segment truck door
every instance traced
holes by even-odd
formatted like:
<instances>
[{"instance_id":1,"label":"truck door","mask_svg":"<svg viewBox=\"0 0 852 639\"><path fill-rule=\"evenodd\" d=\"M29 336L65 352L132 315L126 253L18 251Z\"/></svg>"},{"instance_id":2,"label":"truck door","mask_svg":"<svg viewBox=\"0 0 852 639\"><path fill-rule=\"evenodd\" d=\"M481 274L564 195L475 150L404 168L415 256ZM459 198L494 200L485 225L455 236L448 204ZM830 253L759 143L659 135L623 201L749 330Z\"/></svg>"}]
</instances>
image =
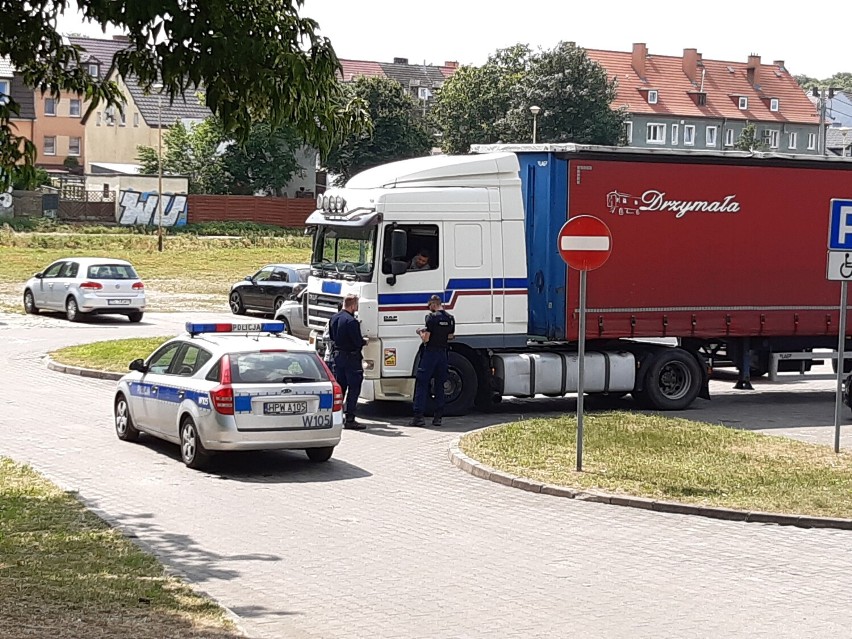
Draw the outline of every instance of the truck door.
<instances>
[{"instance_id":1,"label":"truck door","mask_svg":"<svg viewBox=\"0 0 852 639\"><path fill-rule=\"evenodd\" d=\"M488 332L487 326L494 321L494 310L492 306L492 299L495 294L495 285L498 291L502 289L501 277L493 272L489 238L490 224L484 221L444 223L445 267L444 271L449 297L445 306L454 316L457 324L476 324L481 328L464 331L470 333Z\"/></svg>"}]
</instances>

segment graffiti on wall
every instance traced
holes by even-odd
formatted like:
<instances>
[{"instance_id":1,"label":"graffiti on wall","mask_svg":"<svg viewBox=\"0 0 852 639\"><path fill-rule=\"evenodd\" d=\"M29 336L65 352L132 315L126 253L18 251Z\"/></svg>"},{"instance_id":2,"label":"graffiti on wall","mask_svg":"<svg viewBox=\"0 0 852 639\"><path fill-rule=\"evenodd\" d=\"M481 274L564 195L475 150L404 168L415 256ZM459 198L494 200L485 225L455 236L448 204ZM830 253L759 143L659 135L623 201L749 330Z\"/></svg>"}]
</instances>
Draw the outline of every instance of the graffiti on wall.
<instances>
[{"instance_id":1,"label":"graffiti on wall","mask_svg":"<svg viewBox=\"0 0 852 639\"><path fill-rule=\"evenodd\" d=\"M159 225L160 205L160 195L156 192L142 192L131 190L122 190L118 201L117 218L118 222L123 225ZM162 195L162 226L184 226L187 222L188 198L185 194L167 194Z\"/></svg>"},{"instance_id":2,"label":"graffiti on wall","mask_svg":"<svg viewBox=\"0 0 852 639\"><path fill-rule=\"evenodd\" d=\"M10 209L13 204L13 198L11 192L13 187L9 186L7 190L0 195L0 209Z\"/></svg>"}]
</instances>

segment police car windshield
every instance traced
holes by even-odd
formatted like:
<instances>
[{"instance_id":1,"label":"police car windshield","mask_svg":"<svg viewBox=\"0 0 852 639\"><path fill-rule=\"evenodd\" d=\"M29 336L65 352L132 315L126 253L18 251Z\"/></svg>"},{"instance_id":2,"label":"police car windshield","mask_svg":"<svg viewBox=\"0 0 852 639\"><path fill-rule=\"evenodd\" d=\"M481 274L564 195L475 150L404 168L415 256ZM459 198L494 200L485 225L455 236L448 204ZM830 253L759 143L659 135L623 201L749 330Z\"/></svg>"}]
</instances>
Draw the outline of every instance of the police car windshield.
<instances>
[{"instance_id":1,"label":"police car windshield","mask_svg":"<svg viewBox=\"0 0 852 639\"><path fill-rule=\"evenodd\" d=\"M307 353L276 351L260 352L238 353L229 355L232 383L258 384L273 383L307 383L328 381L328 377L317 356L312 353Z\"/></svg>"},{"instance_id":2,"label":"police car windshield","mask_svg":"<svg viewBox=\"0 0 852 639\"><path fill-rule=\"evenodd\" d=\"M360 227L320 226L317 230L311 264L312 268L322 271L323 275L366 281L371 279L374 263L376 226Z\"/></svg>"}]
</instances>

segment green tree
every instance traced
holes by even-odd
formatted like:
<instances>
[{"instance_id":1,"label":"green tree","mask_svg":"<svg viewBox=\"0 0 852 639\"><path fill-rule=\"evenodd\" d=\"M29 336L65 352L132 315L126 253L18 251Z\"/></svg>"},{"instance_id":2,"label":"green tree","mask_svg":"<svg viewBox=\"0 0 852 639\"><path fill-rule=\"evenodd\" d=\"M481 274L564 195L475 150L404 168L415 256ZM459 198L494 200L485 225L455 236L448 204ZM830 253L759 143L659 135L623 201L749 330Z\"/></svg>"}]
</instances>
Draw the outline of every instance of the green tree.
<instances>
[{"instance_id":1,"label":"green tree","mask_svg":"<svg viewBox=\"0 0 852 639\"><path fill-rule=\"evenodd\" d=\"M529 109L533 104L541 108L537 124L537 141L542 142L571 142L591 144L616 145L622 141L625 112L610 108L616 96L616 81L609 79L606 70L587 56L586 51L572 43L561 42L554 49L542 51L532 56L529 69L512 89L511 106L501 126L505 142L529 142L532 138L533 119Z\"/></svg>"},{"instance_id":2,"label":"green tree","mask_svg":"<svg viewBox=\"0 0 852 639\"><path fill-rule=\"evenodd\" d=\"M495 52L482 67L465 66L456 71L438 93L431 114L432 120L442 135L441 145L443 152L451 154L468 154L471 145L495 143L501 140L502 133L498 124L502 121L510 107L512 92L528 69L531 52L526 44L518 44Z\"/></svg>"},{"instance_id":3,"label":"green tree","mask_svg":"<svg viewBox=\"0 0 852 639\"><path fill-rule=\"evenodd\" d=\"M301 145L300 137L289 127L274 129L267 123L262 123L253 127L248 139L244 145L230 144L224 154L223 161L228 183L229 192L235 194L253 194L260 191L278 195L294 176L302 171L295 154Z\"/></svg>"},{"instance_id":4,"label":"green tree","mask_svg":"<svg viewBox=\"0 0 852 639\"><path fill-rule=\"evenodd\" d=\"M330 172L338 174L343 181L361 171L387 162L427 155L432 147L432 139L423 120L417 113L419 106L416 100L397 82L391 79L359 77L347 87L352 99L362 101L366 104L372 126L372 132L363 132L349 136L331 152L325 165Z\"/></svg>"},{"instance_id":5,"label":"green tree","mask_svg":"<svg viewBox=\"0 0 852 639\"><path fill-rule=\"evenodd\" d=\"M794 78L797 82L803 89L807 91L814 87L820 86L820 81L816 78L802 74L798 75L795 75Z\"/></svg>"},{"instance_id":6,"label":"green tree","mask_svg":"<svg viewBox=\"0 0 852 639\"><path fill-rule=\"evenodd\" d=\"M747 123L734 145L734 148L738 150L754 152L755 151L764 151L768 147L757 137L757 129L753 123Z\"/></svg>"},{"instance_id":7,"label":"green tree","mask_svg":"<svg viewBox=\"0 0 852 639\"><path fill-rule=\"evenodd\" d=\"M241 0L237 2L192 0L175 4L174 0L43 0L0 0L0 56L8 57L28 86L57 97L61 91L76 93L88 101L90 112L101 102L118 106L123 100L116 84L90 76L81 64L81 50L64 43L57 29L57 18L77 6L87 20L104 28L111 25L128 34L131 46L115 56L115 64L121 77L136 76L142 87L149 90L159 80L172 101L190 87L204 89L206 105L219 117L226 132L240 143L247 139L252 122L264 121L274 128L291 125L307 143L325 153L337 142L368 125L362 104L347 94L336 78L341 65L328 39L318 34L318 23L299 14L304 0ZM34 176L35 145L19 136L9 121L21 111L14 99L0 105L0 170L0 190L19 177Z\"/></svg>"}]
</instances>

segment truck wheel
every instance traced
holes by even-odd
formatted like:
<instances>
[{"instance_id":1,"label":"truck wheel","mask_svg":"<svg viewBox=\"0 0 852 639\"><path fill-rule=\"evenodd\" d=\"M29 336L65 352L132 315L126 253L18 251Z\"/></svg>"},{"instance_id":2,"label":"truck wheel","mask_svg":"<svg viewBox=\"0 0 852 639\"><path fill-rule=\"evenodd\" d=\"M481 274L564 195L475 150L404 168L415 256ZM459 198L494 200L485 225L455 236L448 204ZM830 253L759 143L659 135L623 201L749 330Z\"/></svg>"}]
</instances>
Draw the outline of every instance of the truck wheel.
<instances>
[{"instance_id":1,"label":"truck wheel","mask_svg":"<svg viewBox=\"0 0 852 639\"><path fill-rule=\"evenodd\" d=\"M668 411L685 409L695 400L701 390L702 380L701 370L695 357L680 348L669 348L658 353L649 364L643 379L643 391L633 394L641 404L650 408Z\"/></svg>"},{"instance_id":2,"label":"truck wheel","mask_svg":"<svg viewBox=\"0 0 852 639\"><path fill-rule=\"evenodd\" d=\"M443 415L450 416L458 416L467 414L472 410L477 392L478 382L475 368L468 359L459 353L451 351L448 358L449 369L448 378L444 388L446 397L446 403ZM434 412L434 404L430 399L428 410L429 415Z\"/></svg>"}]
</instances>

